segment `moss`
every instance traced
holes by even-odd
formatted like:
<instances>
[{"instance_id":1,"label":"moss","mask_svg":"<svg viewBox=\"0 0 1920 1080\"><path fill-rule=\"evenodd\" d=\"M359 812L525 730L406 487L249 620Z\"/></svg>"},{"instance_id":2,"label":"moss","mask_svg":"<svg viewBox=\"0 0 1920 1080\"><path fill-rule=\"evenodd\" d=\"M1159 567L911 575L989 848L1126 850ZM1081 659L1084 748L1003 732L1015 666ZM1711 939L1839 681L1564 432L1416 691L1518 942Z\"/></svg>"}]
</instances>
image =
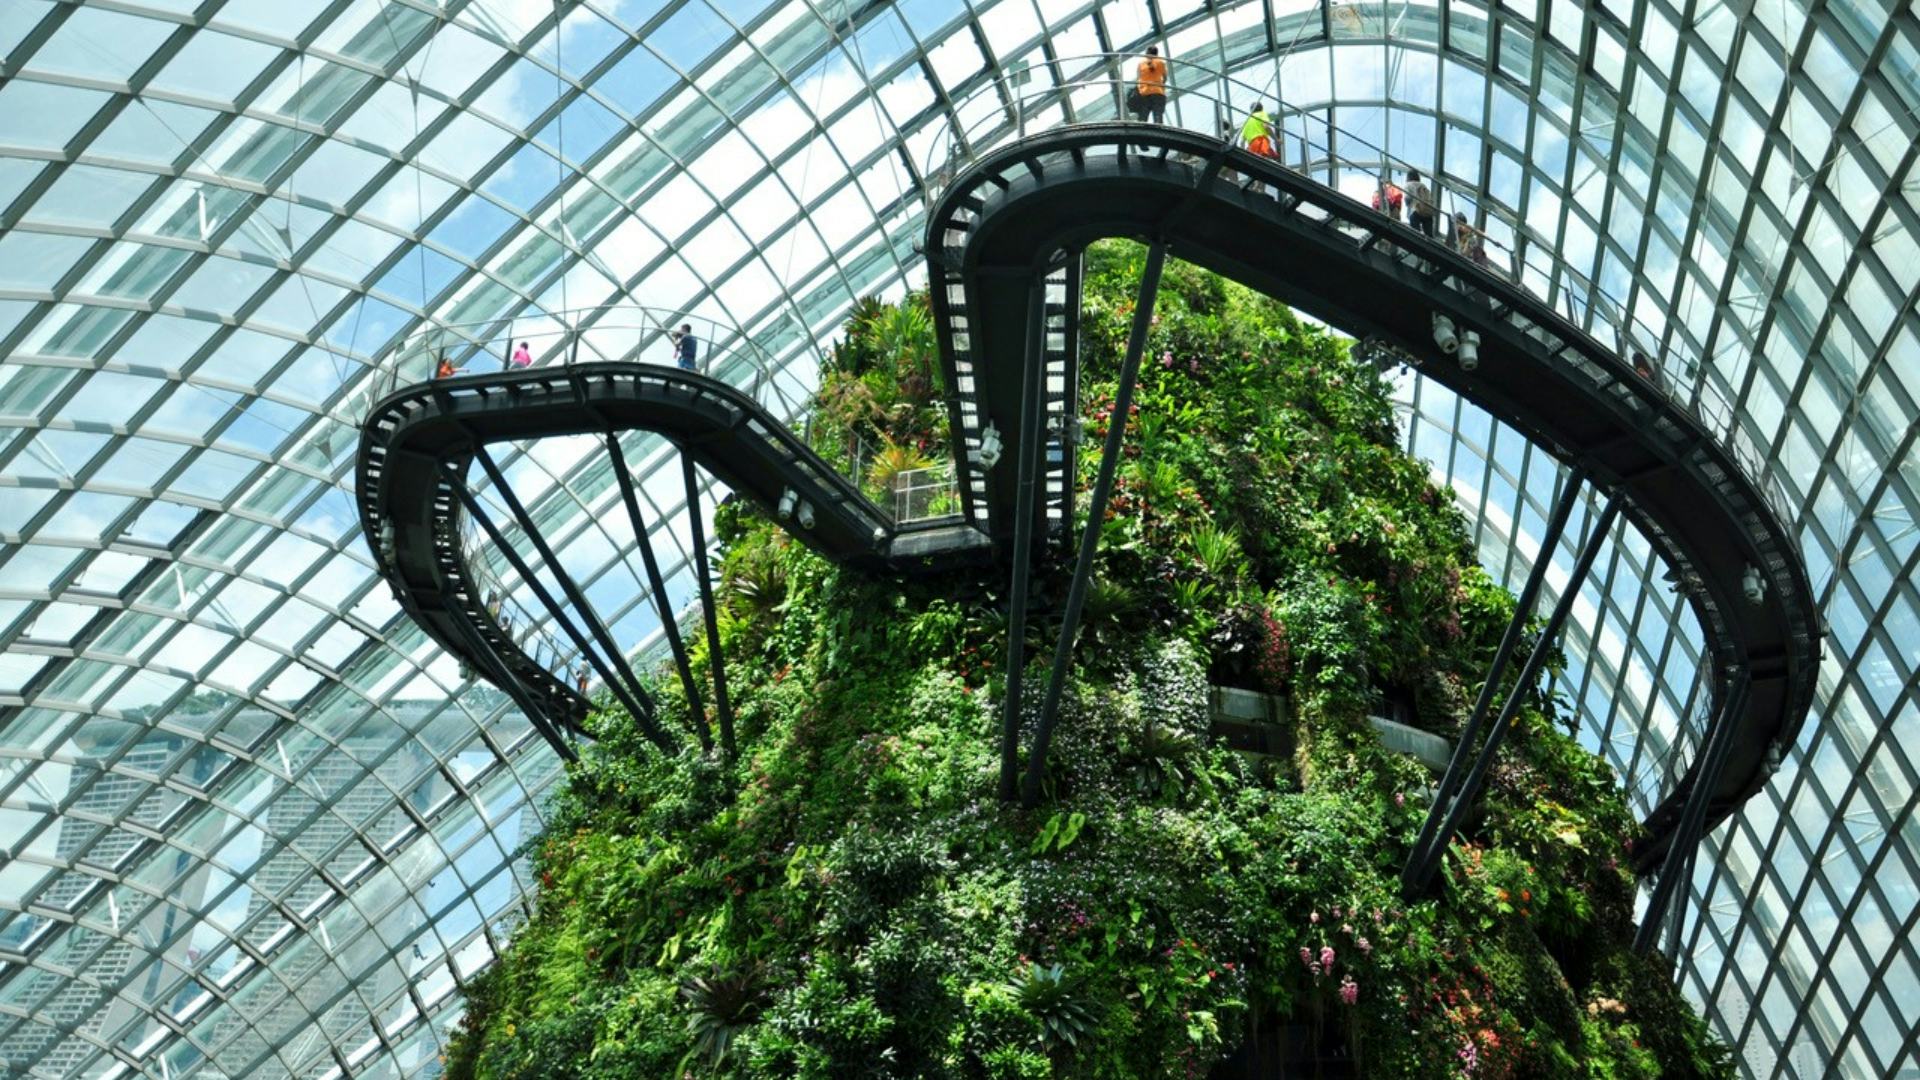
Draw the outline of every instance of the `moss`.
<instances>
[{"instance_id":1,"label":"moss","mask_svg":"<svg viewBox=\"0 0 1920 1080\"><path fill-rule=\"evenodd\" d=\"M1029 812L994 800L1005 625L1001 586L971 574L897 584L829 567L744 505L721 511L723 636L742 740L736 762L653 755L616 709L595 719L600 739L569 772L533 858L541 899L495 969L469 987L469 1013L448 1060L454 1075L728 1076L1149 1077L1206 1075L1250 1037L1301 1056L1344 1057L1372 1076L1598 1076L1729 1076L1728 1060L1660 971L1628 954L1632 882L1620 865L1633 824L1612 774L1560 729L1562 706L1532 687L1480 811L1446 859L1434 898L1402 903L1396 876L1423 815L1423 767L1384 751L1365 718L1389 697L1413 702L1420 725L1452 738L1513 604L1478 568L1458 509L1398 447L1387 388L1333 337L1302 323L1282 306L1189 266L1169 267L1134 414L1113 415L1114 380L1142 258L1137 246L1110 243L1090 252L1083 315L1088 434L1080 480L1091 477L1108 424L1127 424L1127 441L1041 806ZM876 441L938 451L945 421L929 392L932 341L919 301L862 305L835 354L813 430L825 451ZM1210 681L1283 693L1298 752L1290 765L1250 761L1214 742L1206 729ZM1039 701L1052 628L1041 618L1032 642L1027 701ZM688 706L672 676L657 680L668 720L686 723ZM1042 566L1036 594L1061 596L1068 559Z\"/></svg>"}]
</instances>

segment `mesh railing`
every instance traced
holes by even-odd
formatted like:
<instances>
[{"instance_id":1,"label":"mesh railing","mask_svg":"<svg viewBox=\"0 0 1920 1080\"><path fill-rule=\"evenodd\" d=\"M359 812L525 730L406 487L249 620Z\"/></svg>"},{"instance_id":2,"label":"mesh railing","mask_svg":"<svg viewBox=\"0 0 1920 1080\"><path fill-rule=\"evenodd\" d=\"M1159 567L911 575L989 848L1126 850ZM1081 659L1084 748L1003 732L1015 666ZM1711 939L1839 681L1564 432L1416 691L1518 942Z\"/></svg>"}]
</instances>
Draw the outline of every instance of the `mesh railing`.
<instances>
[{"instance_id":1,"label":"mesh railing","mask_svg":"<svg viewBox=\"0 0 1920 1080\"><path fill-rule=\"evenodd\" d=\"M1479 190L1442 183L1431 168L1399 159L1359 136L1276 102L1270 88L1257 87L1208 67L1171 61L1164 124L1236 146L1251 103L1274 104L1269 121L1274 163L1310 177L1355 203L1354 209L1399 217L1392 198L1397 185L1417 169L1431 189L1439 227L1435 239L1541 301L1614 352L1644 379L1647 386L1694 416L1738 464L1782 523L1793 520L1791 505L1761 446L1738 421L1738 412L1722 380L1677 331L1650 326L1623 303L1521 229L1513 214ZM986 155L1034 137L1086 125L1109 125L1129 116L1125 103L1135 81L1125 73L1138 58L1098 54L1060 59L982 80L953 103L958 123L930 145L924 169L930 205L936 205L947 186ZM1396 256L1425 263L1420 250L1381 245ZM1117 138L1105 145L1117 154L1129 152L1131 139ZM1228 165L1227 176L1262 190ZM1410 208L1411 199L1402 191L1401 208Z\"/></svg>"},{"instance_id":2,"label":"mesh railing","mask_svg":"<svg viewBox=\"0 0 1920 1080\"><path fill-rule=\"evenodd\" d=\"M960 512L959 494L954 470L950 462L898 472L892 478L892 509L895 521L903 526L957 516Z\"/></svg>"},{"instance_id":3,"label":"mesh railing","mask_svg":"<svg viewBox=\"0 0 1920 1080\"><path fill-rule=\"evenodd\" d=\"M497 554L471 517L463 514L460 518L460 557L487 614L520 651L541 667L565 679L583 694L588 693L593 677L590 671L582 674L582 656L572 642L544 624L543 620L550 617L543 612L537 613L516 599L514 591L505 585L493 566Z\"/></svg>"},{"instance_id":4,"label":"mesh railing","mask_svg":"<svg viewBox=\"0 0 1920 1080\"><path fill-rule=\"evenodd\" d=\"M367 391L368 405L403 387L445 377L456 378L529 368L611 361L647 362L679 367L678 326L690 325L696 353L692 369L735 386L775 415L799 419L806 409L798 388L779 378L781 364L735 326L639 305L622 304L545 313L516 320L496 319L467 324L440 324L418 330L403 341L380 366Z\"/></svg>"}]
</instances>

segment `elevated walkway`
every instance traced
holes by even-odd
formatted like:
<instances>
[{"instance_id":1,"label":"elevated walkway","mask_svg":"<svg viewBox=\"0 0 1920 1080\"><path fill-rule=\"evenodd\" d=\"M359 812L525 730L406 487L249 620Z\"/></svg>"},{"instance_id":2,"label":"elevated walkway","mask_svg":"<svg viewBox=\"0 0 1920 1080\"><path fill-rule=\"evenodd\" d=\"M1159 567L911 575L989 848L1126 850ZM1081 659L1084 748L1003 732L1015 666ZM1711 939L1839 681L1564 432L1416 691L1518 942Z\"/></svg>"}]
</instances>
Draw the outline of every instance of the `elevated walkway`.
<instances>
[{"instance_id":1,"label":"elevated walkway","mask_svg":"<svg viewBox=\"0 0 1920 1080\"><path fill-rule=\"evenodd\" d=\"M1480 336L1478 367L1432 363L1424 371L1538 442L1610 494L1676 572L1704 631L1716 702L1729 712L1724 769L1695 759L1646 821L1655 839L1635 854L1642 872L1654 866L1678 830L1696 776L1713 777L1705 794L1708 825L1730 813L1766 781L1771 751L1792 741L1811 703L1820 645L1814 595L1785 517L1767 500L1762 462L1742 461L1735 431L1651 380L1505 277L1280 164L1181 129L1098 122L1048 130L981 155L954 176L930 214L926 252L965 520L903 531L747 395L708 377L642 363L594 363L443 380L402 389L377 403L366 422L359 464L360 511L380 565L404 607L444 646L483 671L507 673L522 704L561 723L577 722L588 706L578 691L499 634L459 553L458 486L476 449L493 441L640 429L661 432L726 484L771 511L789 490L814 507L814 525L793 530L800 540L834 561L892 575L952 568L986 556L1025 560L1011 540L1018 531L1042 539L1070 521L1077 398L1078 252L1100 237L1141 237L1365 337L1428 356L1436 312ZM1042 489L1029 530L1016 530L1022 429L1038 431ZM1042 423L1023 426L1021 412L1031 387L1041 394Z\"/></svg>"}]
</instances>

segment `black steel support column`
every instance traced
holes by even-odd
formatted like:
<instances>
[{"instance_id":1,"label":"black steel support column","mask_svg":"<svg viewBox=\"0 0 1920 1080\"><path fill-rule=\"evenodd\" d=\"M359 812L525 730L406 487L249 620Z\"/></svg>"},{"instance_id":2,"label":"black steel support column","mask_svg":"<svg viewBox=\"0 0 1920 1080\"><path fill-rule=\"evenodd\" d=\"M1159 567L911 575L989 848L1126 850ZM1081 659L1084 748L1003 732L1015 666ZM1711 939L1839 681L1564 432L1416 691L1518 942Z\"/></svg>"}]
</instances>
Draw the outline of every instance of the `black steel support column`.
<instances>
[{"instance_id":1,"label":"black steel support column","mask_svg":"<svg viewBox=\"0 0 1920 1080\"><path fill-rule=\"evenodd\" d=\"M481 527L495 547L503 554L548 610L582 655L595 669L641 727L644 734L664 752L675 752L674 744L654 722L651 703L645 699L644 689L635 684L632 689L639 692L640 698L635 697L591 646L586 636L567 616L564 609L539 580L525 560L515 551L476 498L467 489L461 477L452 476L449 485L467 512Z\"/></svg>"},{"instance_id":2,"label":"black steel support column","mask_svg":"<svg viewBox=\"0 0 1920 1080\"><path fill-rule=\"evenodd\" d=\"M1441 858L1475 800L1480 787L1507 730L1544 665L1619 512L1618 496L1609 498L1579 554L1567 584L1516 679L1514 690L1506 699L1456 797L1449 801L1443 795L1436 797L1435 808L1445 807L1446 815L1428 850L1413 853L1418 861L1410 860L1409 872L1403 879L1403 892L1413 896L1425 891ZM1543 561L1551 555L1543 553Z\"/></svg>"},{"instance_id":3,"label":"black steel support column","mask_svg":"<svg viewBox=\"0 0 1920 1080\"><path fill-rule=\"evenodd\" d=\"M1026 612L1033 557L1033 532L1040 454L1040 419L1045 380L1044 345L1045 321L1045 278L1036 276L1028 292L1028 335L1023 357L1023 382L1020 420L1016 508L1012 549L1012 577L1009 600L1007 659L999 798L1011 802L1018 794L1018 738L1020 725Z\"/></svg>"},{"instance_id":4,"label":"black steel support column","mask_svg":"<svg viewBox=\"0 0 1920 1080\"><path fill-rule=\"evenodd\" d=\"M1711 797L1732 744L1738 718L1745 710L1749 684L1741 681L1723 703L1700 750L1697 769L1647 907L1632 945L1636 953L1644 955L1654 944L1672 906L1675 921L1684 918L1684 887L1691 861L1700 840Z\"/></svg>"},{"instance_id":5,"label":"black steel support column","mask_svg":"<svg viewBox=\"0 0 1920 1080\"><path fill-rule=\"evenodd\" d=\"M735 750L732 712L727 690L723 656L720 643L716 610L707 557L705 531L700 512L694 462L685 448L681 447L682 470L686 493L686 506L691 525L692 555L697 571L709 650L709 664L714 686L716 709L719 715L723 751L729 759L733 757ZM701 730L704 749L710 749L703 716Z\"/></svg>"},{"instance_id":6,"label":"black steel support column","mask_svg":"<svg viewBox=\"0 0 1920 1080\"><path fill-rule=\"evenodd\" d=\"M1556 502L1541 542L1540 552L1517 599L1514 612L1494 656L1474 706L1460 734L1429 811L1401 874L1403 891L1411 890L1416 869L1423 863L1440 827L1447 805L1465 774L1468 760L1507 665L1533 613L1548 567L1583 487L1584 475L1577 470L1570 474Z\"/></svg>"},{"instance_id":7,"label":"black steel support column","mask_svg":"<svg viewBox=\"0 0 1920 1080\"><path fill-rule=\"evenodd\" d=\"M571 579L553 550L484 447L476 447L475 458L547 566L569 601L574 605L587 629L604 654L604 658L615 667L651 718L656 710L642 683L631 668L618 644L585 595ZM705 747L705 734L702 730L702 742ZM609 679L609 685L615 685L615 680Z\"/></svg>"},{"instance_id":8,"label":"black steel support column","mask_svg":"<svg viewBox=\"0 0 1920 1080\"><path fill-rule=\"evenodd\" d=\"M1088 504L1088 519L1084 528L1034 743L1029 755L1021 794L1024 805L1037 805L1052 729L1055 723L1105 515L1122 448L1127 421L1150 326L1165 255L1165 243L1156 241L1148 250L1110 422L1104 442L1100 467ZM1068 478L1070 500L1072 479Z\"/></svg>"},{"instance_id":9,"label":"black steel support column","mask_svg":"<svg viewBox=\"0 0 1920 1080\"><path fill-rule=\"evenodd\" d=\"M693 677L689 659L654 551L637 502L637 497L617 433L609 432L606 437L612 466L642 559L650 590L653 595L664 634L669 644L690 709L697 715L705 716L705 706L696 681Z\"/></svg>"}]
</instances>

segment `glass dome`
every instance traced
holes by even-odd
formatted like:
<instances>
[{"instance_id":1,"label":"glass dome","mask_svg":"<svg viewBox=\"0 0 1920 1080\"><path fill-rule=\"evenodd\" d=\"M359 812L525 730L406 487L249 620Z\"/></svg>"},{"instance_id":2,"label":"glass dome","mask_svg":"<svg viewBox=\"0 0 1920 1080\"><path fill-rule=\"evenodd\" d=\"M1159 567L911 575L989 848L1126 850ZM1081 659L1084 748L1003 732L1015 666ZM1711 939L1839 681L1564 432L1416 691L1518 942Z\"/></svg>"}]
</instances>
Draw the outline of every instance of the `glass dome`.
<instances>
[{"instance_id":1,"label":"glass dome","mask_svg":"<svg viewBox=\"0 0 1920 1080\"><path fill-rule=\"evenodd\" d=\"M1918 1069L1920 834L1915 832L1920 371L1920 22L1906 6L1869 0L1663 0L1329 3L1312 0L794 0L393 0L61 3L13 0L0 8L0 731L0 1072L11 1077L432 1075L465 978L486 965L530 896L519 847L535 831L559 761L503 695L468 684L376 582L350 493L357 424L389 363L422 328L484 326L492 339L550 337L607 304L707 319L775 357L790 400L805 400L820 349L857 297L916 286L929 158L969 122L962 105L982 84L1097 52L1162 51L1264 87L1307 135L1349 131L1488 206L1510 243L1545 245L1573 265L1578 285L1709 364L1791 499L1830 630L1816 709L1774 781L1702 846L1676 946L1680 979L1755 1076L1891 1075ZM1560 684L1594 746L1634 785L1693 712L1700 634L1637 536L1622 530L1583 591ZM1399 382L1407 440L1459 494L1489 569L1517 586L1537 551L1558 466L1437 385L1407 374ZM603 466L561 439L501 459L587 585L641 650L657 635ZM658 536L675 602L691 597L684 535ZM657 520L675 521L684 496L666 481L642 485ZM646 328L603 326L595 348L655 348Z\"/></svg>"}]
</instances>

